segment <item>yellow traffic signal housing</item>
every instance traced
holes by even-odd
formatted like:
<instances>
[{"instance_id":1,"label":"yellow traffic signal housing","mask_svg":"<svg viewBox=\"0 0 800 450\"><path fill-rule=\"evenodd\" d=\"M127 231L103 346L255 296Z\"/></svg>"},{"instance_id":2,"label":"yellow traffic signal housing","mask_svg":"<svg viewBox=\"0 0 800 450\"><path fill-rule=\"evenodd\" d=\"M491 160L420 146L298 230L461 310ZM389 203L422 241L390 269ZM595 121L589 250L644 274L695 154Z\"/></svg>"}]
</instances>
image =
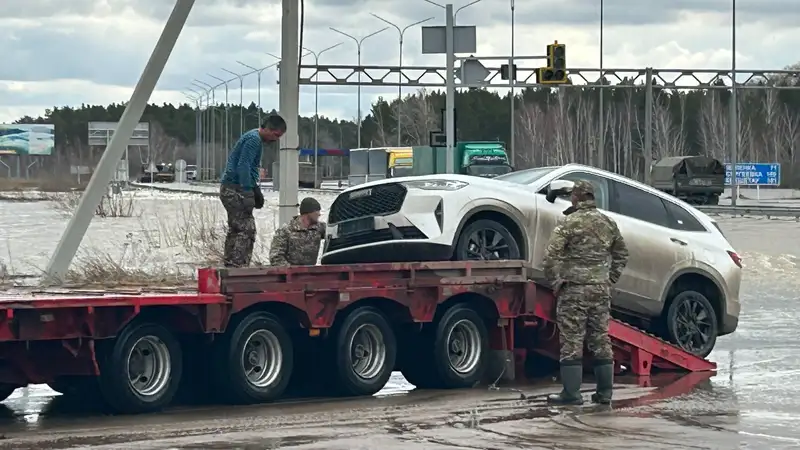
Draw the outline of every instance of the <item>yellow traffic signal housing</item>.
<instances>
[{"instance_id":1,"label":"yellow traffic signal housing","mask_svg":"<svg viewBox=\"0 0 800 450\"><path fill-rule=\"evenodd\" d=\"M542 84L563 84L568 83L566 64L565 45L555 42L547 46L547 67L539 68L536 73L537 83Z\"/></svg>"}]
</instances>

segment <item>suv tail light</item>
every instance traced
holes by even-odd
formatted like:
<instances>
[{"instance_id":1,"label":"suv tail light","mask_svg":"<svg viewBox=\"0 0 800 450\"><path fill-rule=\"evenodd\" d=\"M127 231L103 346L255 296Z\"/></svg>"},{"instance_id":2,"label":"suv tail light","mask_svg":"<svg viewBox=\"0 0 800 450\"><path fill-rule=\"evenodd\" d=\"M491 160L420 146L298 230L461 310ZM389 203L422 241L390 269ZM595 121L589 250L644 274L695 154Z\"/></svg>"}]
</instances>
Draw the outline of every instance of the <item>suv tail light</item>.
<instances>
[{"instance_id":1,"label":"suv tail light","mask_svg":"<svg viewBox=\"0 0 800 450\"><path fill-rule=\"evenodd\" d=\"M728 250L730 251L726 251L732 260L739 268L743 268L742 259L736 252L732 251Z\"/></svg>"}]
</instances>

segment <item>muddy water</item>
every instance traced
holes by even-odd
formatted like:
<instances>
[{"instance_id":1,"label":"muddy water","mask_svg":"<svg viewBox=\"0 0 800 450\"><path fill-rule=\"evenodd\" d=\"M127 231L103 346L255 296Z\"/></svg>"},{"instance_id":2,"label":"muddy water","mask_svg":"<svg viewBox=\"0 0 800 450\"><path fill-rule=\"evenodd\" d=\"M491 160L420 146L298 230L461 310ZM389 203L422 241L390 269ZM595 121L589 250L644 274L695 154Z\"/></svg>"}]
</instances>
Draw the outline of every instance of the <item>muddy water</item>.
<instances>
[{"instance_id":1,"label":"muddy water","mask_svg":"<svg viewBox=\"0 0 800 450\"><path fill-rule=\"evenodd\" d=\"M720 364L718 374L711 379L653 379L657 389L621 383L613 411L590 406L559 410L545 406L542 396L557 389L555 385L520 386L518 390L425 391L402 394L410 387L399 377L393 379L382 397L354 400L299 402L253 407L212 407L173 410L165 413L135 417L102 417L88 404L71 404L43 387L21 391L6 402L0 414L0 449L171 449L175 448L250 449L279 448L314 449L499 449L522 448L596 449L605 448L667 449L682 448L715 449L752 448L773 449L800 448L800 345L798 335L800 284L800 223L752 219L721 219L722 228L744 259L747 269L742 292L743 310L738 332L720 339L711 358Z\"/></svg>"}]
</instances>

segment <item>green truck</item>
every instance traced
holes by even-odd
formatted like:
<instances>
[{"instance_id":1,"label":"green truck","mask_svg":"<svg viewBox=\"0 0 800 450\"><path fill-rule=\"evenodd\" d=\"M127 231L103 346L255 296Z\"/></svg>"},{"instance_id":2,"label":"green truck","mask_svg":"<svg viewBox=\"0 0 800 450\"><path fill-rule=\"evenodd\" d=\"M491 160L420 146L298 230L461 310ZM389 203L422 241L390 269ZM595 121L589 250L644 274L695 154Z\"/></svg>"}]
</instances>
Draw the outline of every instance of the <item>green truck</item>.
<instances>
[{"instance_id":1,"label":"green truck","mask_svg":"<svg viewBox=\"0 0 800 450\"><path fill-rule=\"evenodd\" d=\"M456 173L491 178L513 171L503 143L499 142L466 141L457 143L454 153L454 166ZM447 147L413 146L413 162L412 175L425 175L447 173Z\"/></svg>"}]
</instances>

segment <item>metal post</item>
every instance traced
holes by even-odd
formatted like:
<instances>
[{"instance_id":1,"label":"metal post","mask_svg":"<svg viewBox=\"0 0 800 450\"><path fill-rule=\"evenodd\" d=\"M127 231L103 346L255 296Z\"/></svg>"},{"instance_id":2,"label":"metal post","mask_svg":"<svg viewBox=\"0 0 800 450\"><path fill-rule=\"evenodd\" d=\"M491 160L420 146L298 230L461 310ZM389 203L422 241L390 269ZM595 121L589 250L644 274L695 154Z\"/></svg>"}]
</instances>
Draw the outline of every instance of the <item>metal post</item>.
<instances>
[{"instance_id":1,"label":"metal post","mask_svg":"<svg viewBox=\"0 0 800 450\"><path fill-rule=\"evenodd\" d=\"M645 133L644 138L645 180L646 184L651 184L650 168L652 164L652 159L653 119L653 68L646 68L645 91L645 117L644 121Z\"/></svg>"},{"instance_id":2,"label":"metal post","mask_svg":"<svg viewBox=\"0 0 800 450\"><path fill-rule=\"evenodd\" d=\"M604 0L600 0L600 49L599 53L600 59L600 83L601 87L599 89L599 125L598 142L597 167L603 169L605 166L605 142L604 91L603 85L605 84L604 80L603 67L604 39ZM648 173L650 162L647 162L648 166Z\"/></svg>"},{"instance_id":3,"label":"metal post","mask_svg":"<svg viewBox=\"0 0 800 450\"><path fill-rule=\"evenodd\" d=\"M731 72L731 96L729 106L729 145L731 156L731 205L736 207L739 195L739 188L736 173L736 168L738 164L738 101L736 77L736 0L732 0L732 19L731 42L732 53Z\"/></svg>"},{"instance_id":4,"label":"metal post","mask_svg":"<svg viewBox=\"0 0 800 450\"><path fill-rule=\"evenodd\" d=\"M351 35L332 27L328 27L333 31L351 39L356 43L357 49L357 65L359 69L357 77L358 82L357 93L357 99L358 103L357 112L358 116L357 119L357 126L358 130L357 137L357 147L361 149L361 133L362 123L361 100L361 77L362 73L361 66L361 51L363 42L368 38L376 35L388 29L388 27L378 30L359 39L352 35Z\"/></svg>"},{"instance_id":5,"label":"metal post","mask_svg":"<svg viewBox=\"0 0 800 450\"><path fill-rule=\"evenodd\" d=\"M193 80L192 85L196 86L206 93L206 107L204 112L201 111L201 122L204 133L203 137L197 158L198 174L198 179L201 180L203 179L202 175L204 166L204 158L208 151L208 144L210 119L209 115L211 103L211 94L212 90L205 87L205 83L202 84L197 82L197 80Z\"/></svg>"},{"instance_id":6,"label":"metal post","mask_svg":"<svg viewBox=\"0 0 800 450\"><path fill-rule=\"evenodd\" d=\"M47 277L51 282L59 280L66 274L73 259L92 220L96 209L104 195L131 136L160 77L178 38L194 5L195 0L177 0L146 66L121 117L109 146L105 150L95 170L76 210L73 214L50 260L46 270Z\"/></svg>"},{"instance_id":7,"label":"metal post","mask_svg":"<svg viewBox=\"0 0 800 450\"><path fill-rule=\"evenodd\" d=\"M318 103L319 85L315 85L315 98L314 105L315 103L314 122L314 177L315 183L318 178L318 153L319 145L318 122L319 117L318 112ZM319 66L319 59L321 55L328 51L340 46L344 42L340 42L317 52L316 52L304 47L303 49L309 52L303 56L311 55L315 57L315 66ZM319 71L315 76L315 81L318 81Z\"/></svg>"},{"instance_id":8,"label":"metal post","mask_svg":"<svg viewBox=\"0 0 800 450\"><path fill-rule=\"evenodd\" d=\"M396 29L399 34L399 66L400 70L398 72L398 94L396 110L396 121L397 146L401 147L401 114L402 92L402 83L403 77L402 73L403 63L403 55L404 35L405 31L412 27L416 26L434 19L434 17L430 17L410 24L402 28L386 19L371 12L371 15Z\"/></svg>"},{"instance_id":9,"label":"metal post","mask_svg":"<svg viewBox=\"0 0 800 450\"><path fill-rule=\"evenodd\" d=\"M207 169L211 169L209 162L216 153L216 147L215 140L216 136L215 121L215 111L216 107L215 92L215 87L208 84L201 80L195 79L193 81L198 83L208 89L211 95L210 102L207 102L207 106L206 119L208 127L207 134L207 145L205 146L205 150L202 156L203 167Z\"/></svg>"},{"instance_id":10,"label":"metal post","mask_svg":"<svg viewBox=\"0 0 800 450\"><path fill-rule=\"evenodd\" d=\"M454 67L455 63L454 42L454 22L453 5L448 3L445 7L446 23L445 37L446 41L446 123L445 131L446 135L446 172L451 174L456 172L455 167L454 155L455 137L455 122L454 118L455 102L455 80Z\"/></svg>"},{"instance_id":11,"label":"metal post","mask_svg":"<svg viewBox=\"0 0 800 450\"><path fill-rule=\"evenodd\" d=\"M511 86L510 91L510 153L512 166L516 166L515 159L516 154L515 151L515 91L514 86L516 76L515 69L515 5L514 0L510 0L511 20L511 56L509 62L509 78Z\"/></svg>"},{"instance_id":12,"label":"metal post","mask_svg":"<svg viewBox=\"0 0 800 450\"><path fill-rule=\"evenodd\" d=\"M208 73L208 76L220 82L225 88L225 120L223 128L223 132L225 135L222 142L226 149L226 159L225 157L226 164L230 145L230 134L229 111L229 90L228 81ZM216 173L216 151L211 165L212 173Z\"/></svg>"},{"instance_id":13,"label":"metal post","mask_svg":"<svg viewBox=\"0 0 800 450\"><path fill-rule=\"evenodd\" d=\"M279 221L280 225L287 223L296 215L298 203L298 159L299 133L298 126L299 104L299 36L298 32L299 22L299 2L295 0L282 0L282 35L281 42L280 87L279 91L280 103L279 109L282 116L287 121L287 131L282 138L279 159L280 170L279 179Z\"/></svg>"},{"instance_id":14,"label":"metal post","mask_svg":"<svg viewBox=\"0 0 800 450\"><path fill-rule=\"evenodd\" d=\"M235 76L239 80L240 84L240 126L239 135L244 134L244 125L243 118L244 114L243 105L243 75L236 73L224 68L221 69L226 72Z\"/></svg>"}]
</instances>

